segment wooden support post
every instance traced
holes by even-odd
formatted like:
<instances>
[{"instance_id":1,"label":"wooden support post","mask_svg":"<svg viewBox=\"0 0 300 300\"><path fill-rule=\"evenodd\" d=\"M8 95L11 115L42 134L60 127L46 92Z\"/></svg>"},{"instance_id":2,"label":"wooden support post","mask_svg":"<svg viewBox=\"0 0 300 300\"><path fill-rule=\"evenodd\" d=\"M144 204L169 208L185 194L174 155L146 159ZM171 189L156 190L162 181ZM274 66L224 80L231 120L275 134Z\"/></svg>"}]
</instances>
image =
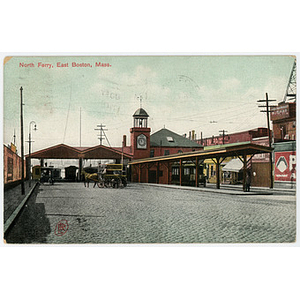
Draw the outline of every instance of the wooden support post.
<instances>
[{"instance_id":1,"label":"wooden support post","mask_svg":"<svg viewBox=\"0 0 300 300\"><path fill-rule=\"evenodd\" d=\"M148 165L147 163L145 170L146 168L145 172L146 170L146 176L145 174L146 177L146 181L145 179L146 183L149 183L149 170Z\"/></svg>"},{"instance_id":2,"label":"wooden support post","mask_svg":"<svg viewBox=\"0 0 300 300\"><path fill-rule=\"evenodd\" d=\"M159 162L157 162L157 173L156 171L157 175L156 180L157 184L159 184Z\"/></svg>"},{"instance_id":3,"label":"wooden support post","mask_svg":"<svg viewBox=\"0 0 300 300\"><path fill-rule=\"evenodd\" d=\"M179 172L179 183L181 187L182 184L182 159L180 159Z\"/></svg>"},{"instance_id":4,"label":"wooden support post","mask_svg":"<svg viewBox=\"0 0 300 300\"><path fill-rule=\"evenodd\" d=\"M134 176L133 173L134 175L135 166L134 165L130 165L130 174L131 182L134 182Z\"/></svg>"},{"instance_id":5,"label":"wooden support post","mask_svg":"<svg viewBox=\"0 0 300 300\"><path fill-rule=\"evenodd\" d=\"M140 184L141 180L141 166L142 165L138 164L138 181Z\"/></svg>"},{"instance_id":6,"label":"wooden support post","mask_svg":"<svg viewBox=\"0 0 300 300\"><path fill-rule=\"evenodd\" d=\"M243 191L246 191L246 184L247 168L247 156L244 152L243 157Z\"/></svg>"},{"instance_id":7,"label":"wooden support post","mask_svg":"<svg viewBox=\"0 0 300 300\"><path fill-rule=\"evenodd\" d=\"M219 189L220 189L220 158L218 157L216 157L216 188Z\"/></svg>"},{"instance_id":8,"label":"wooden support post","mask_svg":"<svg viewBox=\"0 0 300 300\"><path fill-rule=\"evenodd\" d=\"M83 167L82 169L83 165L83 159L81 158L79 158L79 164L78 177L80 177L76 179L79 181L83 180L82 179L82 175Z\"/></svg>"},{"instance_id":9,"label":"wooden support post","mask_svg":"<svg viewBox=\"0 0 300 300\"><path fill-rule=\"evenodd\" d=\"M170 178L170 163L168 162L166 163L167 173L167 184L169 184Z\"/></svg>"},{"instance_id":10,"label":"wooden support post","mask_svg":"<svg viewBox=\"0 0 300 300\"><path fill-rule=\"evenodd\" d=\"M200 158L196 157L196 162L195 177L195 186L198 187L199 183L199 159Z\"/></svg>"}]
</instances>

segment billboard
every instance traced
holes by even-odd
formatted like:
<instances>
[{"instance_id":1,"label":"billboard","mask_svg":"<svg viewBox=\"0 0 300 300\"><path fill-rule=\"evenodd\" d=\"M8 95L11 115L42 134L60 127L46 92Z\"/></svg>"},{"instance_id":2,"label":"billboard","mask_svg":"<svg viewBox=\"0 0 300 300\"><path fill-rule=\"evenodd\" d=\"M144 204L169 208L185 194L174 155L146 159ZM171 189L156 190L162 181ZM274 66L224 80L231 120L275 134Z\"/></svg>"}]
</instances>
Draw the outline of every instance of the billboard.
<instances>
[{"instance_id":1,"label":"billboard","mask_svg":"<svg viewBox=\"0 0 300 300\"><path fill-rule=\"evenodd\" d=\"M294 151L288 151L284 152L275 152L275 181L282 181L286 182L287 181L292 182L290 181L295 182L296 180L296 152Z\"/></svg>"}]
</instances>

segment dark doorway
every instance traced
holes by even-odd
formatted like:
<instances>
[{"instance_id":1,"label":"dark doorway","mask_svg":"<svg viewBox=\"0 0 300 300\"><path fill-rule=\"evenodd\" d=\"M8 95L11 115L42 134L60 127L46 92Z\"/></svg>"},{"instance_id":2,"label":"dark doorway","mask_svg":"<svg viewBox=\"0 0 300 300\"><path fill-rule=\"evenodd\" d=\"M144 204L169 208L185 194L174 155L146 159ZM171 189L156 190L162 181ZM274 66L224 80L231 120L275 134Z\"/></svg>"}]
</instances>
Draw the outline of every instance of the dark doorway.
<instances>
[{"instance_id":1,"label":"dark doorway","mask_svg":"<svg viewBox=\"0 0 300 300\"><path fill-rule=\"evenodd\" d=\"M149 177L149 183L156 183L156 171L154 170L149 170L148 176L149 174L148 179Z\"/></svg>"}]
</instances>

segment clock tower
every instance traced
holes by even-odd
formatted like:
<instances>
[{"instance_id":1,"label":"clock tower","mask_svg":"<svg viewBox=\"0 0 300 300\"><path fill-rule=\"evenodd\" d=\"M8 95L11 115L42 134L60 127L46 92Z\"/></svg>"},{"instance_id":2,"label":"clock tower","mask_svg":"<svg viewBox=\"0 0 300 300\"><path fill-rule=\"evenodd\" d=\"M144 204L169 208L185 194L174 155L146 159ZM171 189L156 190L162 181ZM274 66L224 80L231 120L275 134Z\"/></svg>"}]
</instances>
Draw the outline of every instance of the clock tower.
<instances>
[{"instance_id":1,"label":"clock tower","mask_svg":"<svg viewBox=\"0 0 300 300\"><path fill-rule=\"evenodd\" d=\"M137 159L150 157L150 133L151 129L147 127L148 125L148 119L149 115L147 113L143 108L140 108L134 113L133 118L133 128L130 129L131 137L131 143L133 155L133 159Z\"/></svg>"}]
</instances>

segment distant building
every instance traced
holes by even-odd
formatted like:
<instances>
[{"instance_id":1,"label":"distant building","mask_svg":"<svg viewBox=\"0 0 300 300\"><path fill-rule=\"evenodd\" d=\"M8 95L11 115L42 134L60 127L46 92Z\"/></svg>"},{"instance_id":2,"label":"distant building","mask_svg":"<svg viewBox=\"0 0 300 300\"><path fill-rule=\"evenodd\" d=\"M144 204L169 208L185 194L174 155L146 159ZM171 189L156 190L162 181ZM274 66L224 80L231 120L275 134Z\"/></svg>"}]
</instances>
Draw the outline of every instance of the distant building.
<instances>
[{"instance_id":1,"label":"distant building","mask_svg":"<svg viewBox=\"0 0 300 300\"><path fill-rule=\"evenodd\" d=\"M264 137L268 137L268 129L263 127L259 127L254 129L235 133L221 135L217 136L213 136L201 139L197 139L196 142L205 146L219 145L226 144L236 143L248 141L252 141L256 138Z\"/></svg>"},{"instance_id":2,"label":"distant building","mask_svg":"<svg viewBox=\"0 0 300 300\"><path fill-rule=\"evenodd\" d=\"M294 101L293 103L281 102L275 107L271 107L271 120L273 124L273 135L274 143L289 141L296 141L296 104Z\"/></svg>"},{"instance_id":3,"label":"distant building","mask_svg":"<svg viewBox=\"0 0 300 300\"><path fill-rule=\"evenodd\" d=\"M257 128L240 132L209 137L196 140L197 143L204 145L204 149L208 149L211 147L218 146L224 144L232 144L244 142L249 142L264 146L269 146L268 129L269 128L259 127ZM269 169L270 171L269 157L268 153L254 155L247 167L251 170L252 175L251 185L256 186L270 186L270 180ZM243 178L241 170L242 166L238 158L236 159L226 158L221 165L221 170L225 167L222 173L222 183L234 184L238 182L242 182ZM214 161L208 158L205 162L207 170L206 172L208 181L212 183L216 183L216 166Z\"/></svg>"},{"instance_id":4,"label":"distant building","mask_svg":"<svg viewBox=\"0 0 300 300\"><path fill-rule=\"evenodd\" d=\"M290 187L294 187L296 182L296 102L281 102L275 107L271 108L271 120L273 124L274 152L274 180L276 185L287 185Z\"/></svg>"}]
</instances>

